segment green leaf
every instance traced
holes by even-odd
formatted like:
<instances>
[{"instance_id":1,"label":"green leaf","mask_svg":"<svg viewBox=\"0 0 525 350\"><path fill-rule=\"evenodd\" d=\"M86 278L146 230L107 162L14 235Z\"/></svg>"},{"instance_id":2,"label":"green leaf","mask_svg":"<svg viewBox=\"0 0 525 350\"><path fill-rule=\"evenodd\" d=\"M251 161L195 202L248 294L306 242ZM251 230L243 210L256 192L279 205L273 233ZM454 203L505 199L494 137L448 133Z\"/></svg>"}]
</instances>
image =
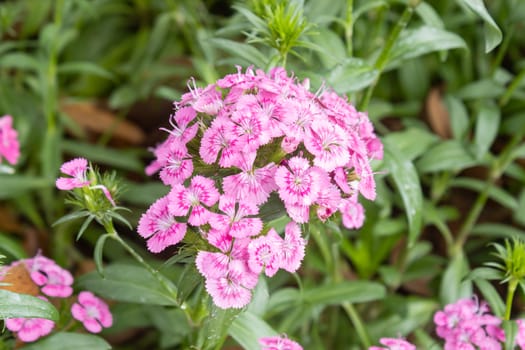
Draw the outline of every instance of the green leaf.
<instances>
[{"instance_id":1,"label":"green leaf","mask_svg":"<svg viewBox=\"0 0 525 350\"><path fill-rule=\"evenodd\" d=\"M97 271L102 277L104 277L103 266L103 252L105 241L111 236L110 232L102 235L97 239L94 250L94 260Z\"/></svg>"},{"instance_id":2,"label":"green leaf","mask_svg":"<svg viewBox=\"0 0 525 350\"><path fill-rule=\"evenodd\" d=\"M183 310L179 309L168 308L157 306L158 307L149 306L146 308L148 316L159 331L160 335L159 348L163 349L172 348L176 345L181 343L187 335L191 334L192 328L188 323L188 320Z\"/></svg>"},{"instance_id":3,"label":"green leaf","mask_svg":"<svg viewBox=\"0 0 525 350\"><path fill-rule=\"evenodd\" d=\"M198 348L204 350L217 349L217 345L222 343L227 336L230 327L235 319L242 310L233 308L227 309L220 309L214 303L209 303L209 308L210 312L199 331Z\"/></svg>"},{"instance_id":4,"label":"green leaf","mask_svg":"<svg viewBox=\"0 0 525 350\"><path fill-rule=\"evenodd\" d=\"M41 177L32 176L26 175L0 175L0 199L8 199L16 196L24 192L31 191L39 189L48 188L54 186L55 179L48 179Z\"/></svg>"},{"instance_id":5,"label":"green leaf","mask_svg":"<svg viewBox=\"0 0 525 350\"><path fill-rule=\"evenodd\" d=\"M99 145L95 145L67 140L63 140L61 144L63 151L74 155L84 157L90 160L91 162L109 165L116 168L120 168L126 170L139 171L143 171L143 165L138 156L133 153L120 150L112 149Z\"/></svg>"},{"instance_id":6,"label":"green leaf","mask_svg":"<svg viewBox=\"0 0 525 350\"><path fill-rule=\"evenodd\" d=\"M389 143L395 144L397 148L404 156L407 160L413 160L426 152L430 146L440 139L437 136L421 128L411 127L403 131L397 132L392 132L385 136L383 140L388 140Z\"/></svg>"},{"instance_id":7,"label":"green leaf","mask_svg":"<svg viewBox=\"0 0 525 350\"><path fill-rule=\"evenodd\" d=\"M495 238L510 238L522 236L525 236L525 231L509 225L498 223L481 223L474 226L472 230L472 234L488 237Z\"/></svg>"},{"instance_id":8,"label":"green leaf","mask_svg":"<svg viewBox=\"0 0 525 350\"><path fill-rule=\"evenodd\" d=\"M121 301L155 305L164 305L173 306L177 305L177 301L173 295L167 291L161 283L151 275L149 271L142 267L128 264L118 263L107 266L104 270L104 276L102 276L96 271L90 273L82 276L76 280L76 286L92 291L105 298Z\"/></svg>"},{"instance_id":9,"label":"green leaf","mask_svg":"<svg viewBox=\"0 0 525 350\"><path fill-rule=\"evenodd\" d=\"M489 197L497 202L502 205L512 210L516 210L518 207L518 203L515 197L511 194L507 192L502 188L498 187L492 187L489 191ZM487 182L471 178L458 177L450 181L450 185L453 187L459 187L481 192L487 187Z\"/></svg>"},{"instance_id":10,"label":"green leaf","mask_svg":"<svg viewBox=\"0 0 525 350\"><path fill-rule=\"evenodd\" d=\"M434 300L411 296L407 297L403 297L398 294L393 294L383 300L381 304L387 307L387 313L382 315L375 320L367 321L366 326L371 338L376 339L386 337L394 337L405 336L426 324L430 321L432 316L438 308L437 304ZM434 348L423 348L418 347L418 349L430 350Z\"/></svg>"},{"instance_id":11,"label":"green leaf","mask_svg":"<svg viewBox=\"0 0 525 350\"><path fill-rule=\"evenodd\" d=\"M357 280L355 281L346 281L339 283L331 283L316 287L305 289L302 297L303 302L318 306L321 305L336 305L344 302L357 303L379 300L385 297L386 293L385 287L381 284L373 282Z\"/></svg>"},{"instance_id":12,"label":"green leaf","mask_svg":"<svg viewBox=\"0 0 525 350\"><path fill-rule=\"evenodd\" d=\"M361 90L372 84L379 75L379 72L362 60L354 58L351 58L346 60L341 64L332 69L327 79L329 85L339 94L344 94Z\"/></svg>"},{"instance_id":13,"label":"green leaf","mask_svg":"<svg viewBox=\"0 0 525 350\"><path fill-rule=\"evenodd\" d=\"M493 314L499 317L503 317L505 313L505 305L499 294L499 292L495 289L493 285L485 279L480 277L473 280L479 290L483 296L483 299L487 301L491 308Z\"/></svg>"},{"instance_id":14,"label":"green leaf","mask_svg":"<svg viewBox=\"0 0 525 350\"><path fill-rule=\"evenodd\" d=\"M490 148L495 139L498 134L501 116L500 113L500 109L493 105L487 105L489 106L484 106L480 109L476 119L474 142L476 149L476 155L478 159L483 158Z\"/></svg>"},{"instance_id":15,"label":"green leaf","mask_svg":"<svg viewBox=\"0 0 525 350\"><path fill-rule=\"evenodd\" d=\"M460 48L467 49L467 45L461 37L456 34L439 28L428 26L422 26L416 29L407 29L402 32L398 40L392 49L389 59L388 68L394 68L402 62L408 59L418 57L432 52Z\"/></svg>"},{"instance_id":16,"label":"green leaf","mask_svg":"<svg viewBox=\"0 0 525 350\"><path fill-rule=\"evenodd\" d=\"M342 62L346 57L346 49L344 44L340 36L333 31L326 28L319 28L318 34L312 37L312 40L318 47L322 49L319 53L320 60L325 68L329 68L333 66Z\"/></svg>"},{"instance_id":17,"label":"green leaf","mask_svg":"<svg viewBox=\"0 0 525 350\"><path fill-rule=\"evenodd\" d=\"M123 192L121 197L123 201L134 204L143 205L150 205L154 202L161 197L165 196L170 190L169 186L167 186L160 182L147 182L143 183L125 182L124 186L126 190Z\"/></svg>"},{"instance_id":18,"label":"green leaf","mask_svg":"<svg viewBox=\"0 0 525 350\"><path fill-rule=\"evenodd\" d=\"M416 12L426 25L437 28L443 29L445 26L440 16L432 6L426 2L421 2L415 9Z\"/></svg>"},{"instance_id":19,"label":"green leaf","mask_svg":"<svg viewBox=\"0 0 525 350\"><path fill-rule=\"evenodd\" d=\"M472 82L464 86L454 94L458 97L464 99L486 99L497 98L501 96L505 91L504 86L493 79L484 79Z\"/></svg>"},{"instance_id":20,"label":"green leaf","mask_svg":"<svg viewBox=\"0 0 525 350\"><path fill-rule=\"evenodd\" d=\"M15 240L11 238L6 234L0 233L0 251L18 260L23 259L27 257L27 255L23 247Z\"/></svg>"},{"instance_id":21,"label":"green leaf","mask_svg":"<svg viewBox=\"0 0 525 350\"><path fill-rule=\"evenodd\" d=\"M295 308L301 302L302 296L298 289L294 288L282 288L271 294L267 307L267 315L270 316L283 312L291 308Z\"/></svg>"},{"instance_id":22,"label":"green leaf","mask_svg":"<svg viewBox=\"0 0 525 350\"><path fill-rule=\"evenodd\" d=\"M498 26L488 12L482 0L458 0L460 4L464 4L473 11L485 21L485 52L487 53L493 50L502 40L502 33Z\"/></svg>"},{"instance_id":23,"label":"green leaf","mask_svg":"<svg viewBox=\"0 0 525 350\"><path fill-rule=\"evenodd\" d=\"M503 320L502 325L503 331L504 329L505 339L505 345L504 350L512 350L516 349L515 344L518 332L518 326L515 320ZM499 315L502 316L503 314Z\"/></svg>"},{"instance_id":24,"label":"green leaf","mask_svg":"<svg viewBox=\"0 0 525 350\"><path fill-rule=\"evenodd\" d=\"M504 275L501 271L494 268L488 267L478 267L470 272L466 278L466 279L471 280L483 279L486 280L502 280L504 279Z\"/></svg>"},{"instance_id":25,"label":"green leaf","mask_svg":"<svg viewBox=\"0 0 525 350\"><path fill-rule=\"evenodd\" d=\"M444 171L451 171L455 172L478 164L478 162L471 154L462 143L456 140L448 140L439 143L432 147L416 162L416 166L420 172L425 173Z\"/></svg>"},{"instance_id":26,"label":"green leaf","mask_svg":"<svg viewBox=\"0 0 525 350\"><path fill-rule=\"evenodd\" d=\"M462 140L466 135L468 130L469 124L469 119L467 110L463 102L458 98L449 94L445 94L444 101L447 107L449 113L449 117L453 136L455 140Z\"/></svg>"},{"instance_id":27,"label":"green leaf","mask_svg":"<svg viewBox=\"0 0 525 350\"><path fill-rule=\"evenodd\" d=\"M245 350L260 350L261 348L258 339L263 337L278 336L280 334L258 316L248 311L239 315L233 322L229 330L229 334Z\"/></svg>"},{"instance_id":28,"label":"green leaf","mask_svg":"<svg viewBox=\"0 0 525 350\"><path fill-rule=\"evenodd\" d=\"M94 63L90 62L66 62L58 65L58 73L63 74L83 74L81 75L89 74L108 79L113 80L115 79L114 75L110 72L102 67Z\"/></svg>"},{"instance_id":29,"label":"green leaf","mask_svg":"<svg viewBox=\"0 0 525 350\"><path fill-rule=\"evenodd\" d=\"M252 300L248 306L247 311L255 315L263 315L265 312L268 305L269 296L268 285L265 277L261 274L258 281L257 285L252 294Z\"/></svg>"},{"instance_id":30,"label":"green leaf","mask_svg":"<svg viewBox=\"0 0 525 350\"><path fill-rule=\"evenodd\" d=\"M225 39L217 38L213 38L211 41L212 45L229 53L234 57L238 57L244 60L247 65L251 64L257 67L266 67L268 61L268 57L255 48L254 46Z\"/></svg>"},{"instance_id":31,"label":"green leaf","mask_svg":"<svg viewBox=\"0 0 525 350\"><path fill-rule=\"evenodd\" d=\"M0 56L0 67L7 68L25 69L32 71L38 71L39 67L39 63L37 59L30 55L25 53L19 52L8 53Z\"/></svg>"},{"instance_id":32,"label":"green leaf","mask_svg":"<svg viewBox=\"0 0 525 350\"><path fill-rule=\"evenodd\" d=\"M468 263L462 251L451 259L449 264L442 276L439 294L442 305L453 303L462 298L467 297L471 297L472 293L472 282L468 280L464 280L464 278L468 272Z\"/></svg>"},{"instance_id":33,"label":"green leaf","mask_svg":"<svg viewBox=\"0 0 525 350\"><path fill-rule=\"evenodd\" d=\"M404 206L409 225L409 238L408 236L409 245L412 245L417 239L421 231L422 221L423 196L418 174L412 162L398 149L396 145L384 139L384 161L389 173L397 187L403 201Z\"/></svg>"},{"instance_id":34,"label":"green leaf","mask_svg":"<svg viewBox=\"0 0 525 350\"><path fill-rule=\"evenodd\" d=\"M13 318L43 318L55 321L59 320L59 314L56 308L50 303L33 296L25 294L21 294L1 289L0 290L0 319Z\"/></svg>"},{"instance_id":35,"label":"green leaf","mask_svg":"<svg viewBox=\"0 0 525 350\"><path fill-rule=\"evenodd\" d=\"M52 226L60 225L61 224L66 222L71 221L91 215L88 211L84 210L78 210L80 211L75 211L66 215L62 216L61 218L54 222Z\"/></svg>"},{"instance_id":36,"label":"green leaf","mask_svg":"<svg viewBox=\"0 0 525 350\"><path fill-rule=\"evenodd\" d=\"M64 332L59 332L30 345L25 346L20 350L69 350L73 349L78 350L108 350L112 348L104 339L96 335Z\"/></svg>"},{"instance_id":37,"label":"green leaf","mask_svg":"<svg viewBox=\"0 0 525 350\"><path fill-rule=\"evenodd\" d=\"M81 237L87 228L93 220L96 217L92 215L85 219L80 228L75 239L76 240L78 241Z\"/></svg>"}]
</instances>

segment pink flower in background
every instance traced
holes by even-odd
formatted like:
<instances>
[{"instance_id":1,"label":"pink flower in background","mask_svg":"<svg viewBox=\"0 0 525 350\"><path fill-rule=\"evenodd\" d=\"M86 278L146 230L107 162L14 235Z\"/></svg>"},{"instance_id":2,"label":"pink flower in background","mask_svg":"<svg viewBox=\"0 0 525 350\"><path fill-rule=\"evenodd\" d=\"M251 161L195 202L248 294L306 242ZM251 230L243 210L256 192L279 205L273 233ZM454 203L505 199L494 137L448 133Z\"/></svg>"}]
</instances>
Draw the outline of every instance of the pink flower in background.
<instances>
[{"instance_id":1,"label":"pink flower in background","mask_svg":"<svg viewBox=\"0 0 525 350\"><path fill-rule=\"evenodd\" d=\"M60 168L61 172L67 175L69 175L72 177L61 177L56 180L56 187L60 190L71 190L75 188L83 187L89 185L90 183L86 176L86 172L88 168L88 163L86 159L82 158L77 158L64 163Z\"/></svg>"},{"instance_id":2,"label":"pink flower in background","mask_svg":"<svg viewBox=\"0 0 525 350\"><path fill-rule=\"evenodd\" d=\"M490 314L490 310L485 302L479 302L474 298L467 298L461 299L454 303L446 305L444 309L435 313L434 320L437 335L445 340L444 350L450 350L466 348L477 346L483 349L497 350L502 348L501 342L505 340L505 335L503 331L499 326L502 320L495 316Z\"/></svg>"},{"instance_id":3,"label":"pink flower in background","mask_svg":"<svg viewBox=\"0 0 525 350\"><path fill-rule=\"evenodd\" d=\"M37 318L13 318L11 319L6 319L5 324L6 328L12 332L15 332L17 336L21 341L26 342L33 342L51 333L55 325L53 321L47 319Z\"/></svg>"},{"instance_id":4,"label":"pink flower in background","mask_svg":"<svg viewBox=\"0 0 525 350\"><path fill-rule=\"evenodd\" d=\"M73 304L71 308L71 312L74 318L82 323L87 330L92 333L97 333L101 332L103 328L111 327L113 320L112 315L107 304L102 300L89 291L84 291L79 293L78 298L78 302Z\"/></svg>"},{"instance_id":5,"label":"pink flower in background","mask_svg":"<svg viewBox=\"0 0 525 350\"><path fill-rule=\"evenodd\" d=\"M152 252L157 253L163 250L169 246L177 244L184 238L187 228L185 223L178 222L173 215L171 215L168 209L169 204L169 200L167 196L159 198L155 203L153 203L150 207L140 218L137 230L142 237L148 239L147 243L148 249Z\"/></svg>"},{"instance_id":6,"label":"pink flower in background","mask_svg":"<svg viewBox=\"0 0 525 350\"><path fill-rule=\"evenodd\" d=\"M13 127L13 119L9 114L4 116L0 117L0 163L3 156L11 165L15 165L18 161L20 154L20 146L18 138L18 133Z\"/></svg>"},{"instance_id":7,"label":"pink flower in background","mask_svg":"<svg viewBox=\"0 0 525 350\"><path fill-rule=\"evenodd\" d=\"M73 290L71 286L74 280L73 277L69 271L62 268L52 260L42 256L38 255L33 258L22 260L28 268L31 278L41 289L42 293L48 296L64 298L71 296Z\"/></svg>"},{"instance_id":8,"label":"pink flower in background","mask_svg":"<svg viewBox=\"0 0 525 350\"><path fill-rule=\"evenodd\" d=\"M387 347L383 347L373 346L368 349L369 350L416 350L416 346L407 341L403 339L395 338L381 338L380 341L381 344L386 346Z\"/></svg>"},{"instance_id":9,"label":"pink flower in background","mask_svg":"<svg viewBox=\"0 0 525 350\"><path fill-rule=\"evenodd\" d=\"M264 337L259 339L259 343L261 346L261 350L302 350L303 348L296 342L289 339L285 336L273 336L271 337Z\"/></svg>"}]
</instances>

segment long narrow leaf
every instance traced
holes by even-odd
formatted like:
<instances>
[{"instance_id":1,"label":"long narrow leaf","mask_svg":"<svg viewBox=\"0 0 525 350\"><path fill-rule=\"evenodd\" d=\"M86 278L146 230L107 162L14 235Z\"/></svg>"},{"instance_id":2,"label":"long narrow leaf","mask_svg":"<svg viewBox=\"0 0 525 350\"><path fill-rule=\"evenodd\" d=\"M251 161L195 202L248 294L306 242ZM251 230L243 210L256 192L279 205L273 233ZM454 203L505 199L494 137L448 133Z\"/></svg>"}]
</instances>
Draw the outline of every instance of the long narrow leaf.
<instances>
[{"instance_id":1,"label":"long narrow leaf","mask_svg":"<svg viewBox=\"0 0 525 350\"><path fill-rule=\"evenodd\" d=\"M460 3L465 5L473 11L485 21L485 52L487 53L491 51L501 42L502 38L502 33L500 29L494 20L488 12L482 0L458 0Z\"/></svg>"},{"instance_id":2,"label":"long narrow leaf","mask_svg":"<svg viewBox=\"0 0 525 350\"><path fill-rule=\"evenodd\" d=\"M108 350L112 348L104 339L98 336L90 334L71 333L65 332L59 332L48 337L33 344L25 346L20 350L69 350L73 349L78 350Z\"/></svg>"},{"instance_id":3,"label":"long narrow leaf","mask_svg":"<svg viewBox=\"0 0 525 350\"><path fill-rule=\"evenodd\" d=\"M404 206L409 225L409 245L412 245L417 239L421 231L422 221L423 199L422 190L417 172L412 162L402 153L398 149L396 145L384 139L385 151L384 160L389 173L397 187L403 201Z\"/></svg>"},{"instance_id":4,"label":"long narrow leaf","mask_svg":"<svg viewBox=\"0 0 525 350\"><path fill-rule=\"evenodd\" d=\"M261 347L258 341L261 337L277 336L280 334L263 320L251 312L244 312L234 320L229 330L229 335L234 339L246 350L260 350Z\"/></svg>"},{"instance_id":5,"label":"long narrow leaf","mask_svg":"<svg viewBox=\"0 0 525 350\"><path fill-rule=\"evenodd\" d=\"M0 289L0 319L13 318L43 318L58 321L59 317L58 311L56 309L51 303L30 295L16 293L9 291Z\"/></svg>"}]
</instances>

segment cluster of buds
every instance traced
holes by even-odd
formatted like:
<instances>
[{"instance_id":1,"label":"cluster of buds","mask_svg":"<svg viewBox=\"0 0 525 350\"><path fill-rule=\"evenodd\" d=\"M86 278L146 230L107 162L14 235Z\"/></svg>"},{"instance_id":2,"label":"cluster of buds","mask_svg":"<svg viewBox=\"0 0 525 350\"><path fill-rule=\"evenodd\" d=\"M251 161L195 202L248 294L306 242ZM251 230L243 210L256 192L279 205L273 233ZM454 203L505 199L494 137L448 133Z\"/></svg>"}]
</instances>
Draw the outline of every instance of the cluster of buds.
<instances>
[{"instance_id":1,"label":"cluster of buds","mask_svg":"<svg viewBox=\"0 0 525 350\"><path fill-rule=\"evenodd\" d=\"M49 297L53 300L69 298L74 294L72 286L74 279L70 272L62 268L54 261L40 254L32 258L19 260L0 268L0 288L14 292L32 295L47 301ZM71 307L71 314L73 318L82 323L89 332L98 333L104 328L111 327L113 320L108 305L90 292L82 290ZM21 342L32 342L51 333L55 326L55 322L41 318L12 318L4 320L7 329L15 333Z\"/></svg>"},{"instance_id":2,"label":"cluster of buds","mask_svg":"<svg viewBox=\"0 0 525 350\"><path fill-rule=\"evenodd\" d=\"M172 189L166 196L159 199L142 215L137 232L147 240L150 252L159 252L182 241L189 228L200 235L207 248L199 252L196 259L197 268L205 278L206 286L216 305L222 308L240 308L247 304L261 272L272 277L280 268L292 272L299 268L304 252L306 242L299 227L315 217L324 222L339 211L346 228L359 228L364 222L364 210L358 199L359 194L370 200L375 199L375 185L370 160L383 158L382 144L374 133L372 125L366 114L359 112L343 98L326 89L315 94L309 91L308 80L300 83L278 66L269 72L249 70L229 75L204 88L193 87L175 103L175 113L171 116L167 139L153 150L156 158L145 170L149 175L159 171L160 180ZM260 213L263 206L276 207L290 218L283 237L263 221Z\"/></svg>"}]
</instances>

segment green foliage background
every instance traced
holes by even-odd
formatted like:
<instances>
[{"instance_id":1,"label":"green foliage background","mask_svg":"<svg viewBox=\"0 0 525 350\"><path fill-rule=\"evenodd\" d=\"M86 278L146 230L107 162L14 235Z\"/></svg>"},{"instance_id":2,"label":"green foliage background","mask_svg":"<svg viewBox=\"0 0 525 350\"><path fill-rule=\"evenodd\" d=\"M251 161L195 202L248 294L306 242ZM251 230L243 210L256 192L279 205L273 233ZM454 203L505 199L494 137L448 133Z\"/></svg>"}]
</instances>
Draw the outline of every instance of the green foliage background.
<instances>
[{"instance_id":1,"label":"green foliage background","mask_svg":"<svg viewBox=\"0 0 525 350\"><path fill-rule=\"evenodd\" d=\"M92 0L19 0L0 3L0 115L12 114L21 139L22 157L14 175L0 175L0 198L3 207L19 221L45 235L43 251L64 266L72 269L91 256L102 230L90 226L78 242L74 242L81 224L51 225L68 210L53 185L62 160L80 155L103 167L117 170L127 183L121 202L134 210L125 217L135 225L140 214L163 193L163 186L143 175L155 137L132 146L113 143L113 127L94 137L69 117L61 106L64 101L95 101L114 114L115 122L130 121L145 129L165 125L172 107L157 110L180 97L190 76L202 87L235 70L235 65L265 69L282 64L300 79L309 78L312 90L330 87L369 114L385 146L384 160L375 163L378 199L367 203L365 227L355 231L343 229L336 220L324 225L310 225L308 250L301 271L291 278L283 274L260 282L252 303L244 313L217 310L210 306L188 256L153 258L131 230L126 237L132 247L162 272L177 288L179 300L174 300L133 263L121 247L108 241L102 259L108 263L105 280L96 271L77 279L77 288L89 289L114 301L115 326L104 334L117 349L188 348L210 349L237 345L256 350L258 336L285 333L308 349L364 349L382 337L405 336L423 349L440 349L432 328L432 314L446 304L476 293L488 300L496 315L503 317L503 289L480 273L469 275L470 271L493 259L489 243L525 235L525 143L525 73L524 46L525 2L518 0L487 1L477 0L409 1L379 0L253 0L242 2L191 0ZM22 249L22 239L3 227L0 236L0 251L8 261L36 253ZM107 343L59 332L41 343L39 349L56 349L56 344L89 344L90 348L106 348ZM178 306L188 303L194 312L190 323ZM521 315L523 295L518 293L513 319ZM6 348L12 340L6 332L0 340Z\"/></svg>"}]
</instances>

